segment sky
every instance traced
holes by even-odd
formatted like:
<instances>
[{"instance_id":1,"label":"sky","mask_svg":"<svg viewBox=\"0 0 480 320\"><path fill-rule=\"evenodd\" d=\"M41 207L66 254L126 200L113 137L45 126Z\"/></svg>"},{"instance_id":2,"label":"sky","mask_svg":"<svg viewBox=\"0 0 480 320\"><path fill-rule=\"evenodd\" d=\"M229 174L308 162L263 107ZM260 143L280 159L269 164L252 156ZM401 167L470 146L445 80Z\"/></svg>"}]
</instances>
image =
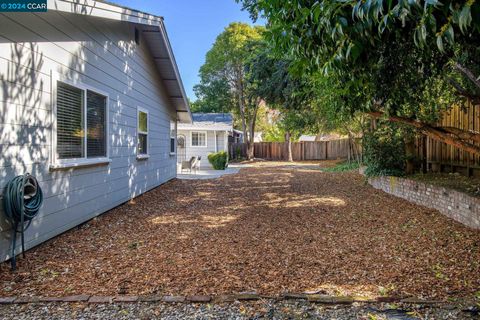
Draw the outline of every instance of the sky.
<instances>
[{"instance_id":1,"label":"sky","mask_svg":"<svg viewBox=\"0 0 480 320\"><path fill-rule=\"evenodd\" d=\"M193 86L199 82L198 72L205 60L206 53L210 49L216 38L231 22L245 22L253 24L247 12L241 10L241 5L232 0L144 0L140 1L128 0L113 0L115 3L159 16L163 16L169 38L186 92L191 101L197 100L193 91Z\"/></svg>"}]
</instances>

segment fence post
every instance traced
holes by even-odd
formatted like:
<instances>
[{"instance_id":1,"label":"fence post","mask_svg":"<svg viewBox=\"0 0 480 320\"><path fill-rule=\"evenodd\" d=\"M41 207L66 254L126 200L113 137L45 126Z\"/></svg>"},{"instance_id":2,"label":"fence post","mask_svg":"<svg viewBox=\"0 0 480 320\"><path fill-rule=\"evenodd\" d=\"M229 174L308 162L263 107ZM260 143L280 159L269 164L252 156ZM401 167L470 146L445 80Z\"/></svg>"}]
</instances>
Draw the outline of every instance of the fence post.
<instances>
[{"instance_id":1,"label":"fence post","mask_svg":"<svg viewBox=\"0 0 480 320\"><path fill-rule=\"evenodd\" d=\"M426 136L423 135L422 138L422 171L424 174L427 173L427 140Z\"/></svg>"}]
</instances>

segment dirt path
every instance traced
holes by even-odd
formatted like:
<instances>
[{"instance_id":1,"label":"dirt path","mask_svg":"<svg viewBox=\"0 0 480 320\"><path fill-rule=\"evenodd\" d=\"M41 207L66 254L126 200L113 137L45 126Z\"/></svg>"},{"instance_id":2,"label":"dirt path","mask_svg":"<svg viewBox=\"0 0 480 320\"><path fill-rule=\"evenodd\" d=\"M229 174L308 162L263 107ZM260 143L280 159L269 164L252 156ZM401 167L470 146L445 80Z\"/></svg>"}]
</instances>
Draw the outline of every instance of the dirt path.
<instances>
[{"instance_id":1,"label":"dirt path","mask_svg":"<svg viewBox=\"0 0 480 320\"><path fill-rule=\"evenodd\" d=\"M283 166L273 163L261 163L256 167L244 169L239 173L214 180L192 181L172 181L82 226L29 251L26 260L20 259L18 272L12 275L7 264L0 265L0 296L26 294L51 296L82 293L112 295L120 293L133 294L210 294L255 291L264 294L276 294L284 292L323 291L330 293L376 296L386 294L414 295L435 298L473 296L480 286L480 232L466 228L433 210L423 208L378 191L365 184L363 177L355 173L325 173L311 166Z\"/></svg>"}]
</instances>

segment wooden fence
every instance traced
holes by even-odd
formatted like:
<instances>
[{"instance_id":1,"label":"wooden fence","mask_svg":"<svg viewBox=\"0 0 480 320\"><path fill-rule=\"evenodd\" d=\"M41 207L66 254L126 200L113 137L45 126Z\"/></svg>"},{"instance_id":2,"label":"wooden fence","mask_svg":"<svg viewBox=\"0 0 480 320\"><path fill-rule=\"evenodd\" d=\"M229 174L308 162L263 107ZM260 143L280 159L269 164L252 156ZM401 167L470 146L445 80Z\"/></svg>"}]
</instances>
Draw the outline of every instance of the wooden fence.
<instances>
[{"instance_id":1,"label":"wooden fence","mask_svg":"<svg viewBox=\"0 0 480 320\"><path fill-rule=\"evenodd\" d=\"M348 139L341 139L337 140L312 142L292 142L292 152L293 160L297 161L310 160L322 160L345 159L353 158L353 151ZM260 158L268 160L288 160L288 147L287 143L281 142L261 142L254 144L254 154L255 158ZM241 157L246 157L247 151L246 143L231 143L229 146L229 154L231 159L235 159Z\"/></svg>"},{"instance_id":2,"label":"wooden fence","mask_svg":"<svg viewBox=\"0 0 480 320\"><path fill-rule=\"evenodd\" d=\"M428 137L424 137L417 141L417 154L419 158L423 160L428 171L457 172L468 175L480 175L480 156L472 154L438 141L432 139ZM439 125L446 127L453 127L469 131L480 132L480 105L467 104L466 106L454 106L448 111L444 113Z\"/></svg>"},{"instance_id":3,"label":"wooden fence","mask_svg":"<svg viewBox=\"0 0 480 320\"><path fill-rule=\"evenodd\" d=\"M417 140L417 157L421 160L426 171L445 172L458 172L465 175L471 175L480 176L480 155L475 155L427 137L422 137ZM338 159L347 159L352 157L352 151L346 138L338 140L315 142L298 142L292 143L292 152L294 160L315 160ZM480 132L480 105L467 104L466 106L454 106L448 111L443 114L442 119L438 125L446 127L453 127L474 132ZM270 160L288 160L288 151L286 143L270 142L263 142L261 143L255 143L254 153L255 157ZM245 144L241 143L229 144L229 153L231 158L241 157L245 157L247 149ZM359 150L360 143L357 141L356 145Z\"/></svg>"}]
</instances>

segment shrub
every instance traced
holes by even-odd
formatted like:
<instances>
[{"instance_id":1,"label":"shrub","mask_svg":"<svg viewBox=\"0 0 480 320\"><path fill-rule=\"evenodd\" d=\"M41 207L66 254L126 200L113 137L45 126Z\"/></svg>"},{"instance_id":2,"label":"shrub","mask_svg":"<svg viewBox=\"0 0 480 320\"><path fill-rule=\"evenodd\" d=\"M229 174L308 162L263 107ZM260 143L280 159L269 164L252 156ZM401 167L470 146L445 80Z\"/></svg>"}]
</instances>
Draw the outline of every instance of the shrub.
<instances>
[{"instance_id":1,"label":"shrub","mask_svg":"<svg viewBox=\"0 0 480 320\"><path fill-rule=\"evenodd\" d=\"M387 175L400 176L404 175L406 155L405 154L405 145L402 131L398 126L385 124L373 132L366 134L363 141L363 149L364 161L367 167L365 171L366 176L374 176Z\"/></svg>"},{"instance_id":2,"label":"shrub","mask_svg":"<svg viewBox=\"0 0 480 320\"><path fill-rule=\"evenodd\" d=\"M225 151L221 151L216 153L212 153L208 155L208 160L215 170L225 170L227 163L227 154Z\"/></svg>"},{"instance_id":3,"label":"shrub","mask_svg":"<svg viewBox=\"0 0 480 320\"><path fill-rule=\"evenodd\" d=\"M358 170L359 168L359 163L357 162L345 162L337 164L334 167L326 168L321 169L325 172L343 172L347 171Z\"/></svg>"},{"instance_id":4,"label":"shrub","mask_svg":"<svg viewBox=\"0 0 480 320\"><path fill-rule=\"evenodd\" d=\"M239 146L237 146L236 149L236 159L238 159L242 158L242 148Z\"/></svg>"}]
</instances>

